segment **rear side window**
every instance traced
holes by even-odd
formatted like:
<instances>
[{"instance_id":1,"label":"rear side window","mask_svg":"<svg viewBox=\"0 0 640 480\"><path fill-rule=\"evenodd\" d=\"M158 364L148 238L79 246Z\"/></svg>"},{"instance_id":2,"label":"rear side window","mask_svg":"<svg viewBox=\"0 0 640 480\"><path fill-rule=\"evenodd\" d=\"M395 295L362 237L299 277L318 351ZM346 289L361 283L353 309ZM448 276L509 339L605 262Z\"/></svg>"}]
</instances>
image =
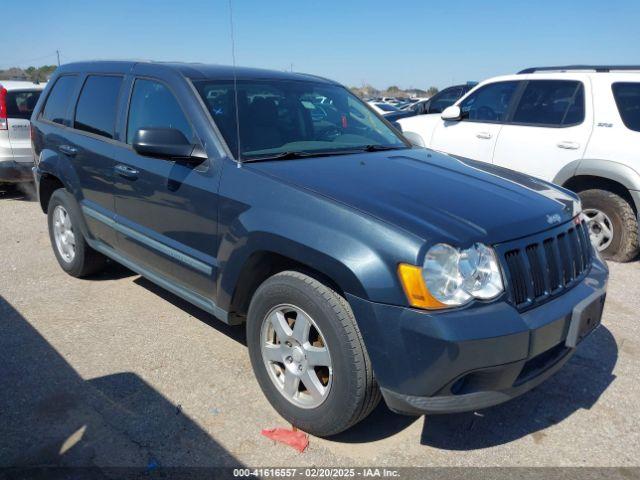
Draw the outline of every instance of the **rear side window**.
<instances>
[{"instance_id":1,"label":"rear side window","mask_svg":"<svg viewBox=\"0 0 640 480\"><path fill-rule=\"evenodd\" d=\"M561 127L579 124L583 122L585 113L584 106L584 90L582 82L566 80L535 80L529 82L525 88L514 114L512 122L519 124L532 124L538 126Z\"/></svg>"},{"instance_id":2,"label":"rear side window","mask_svg":"<svg viewBox=\"0 0 640 480\"><path fill-rule=\"evenodd\" d=\"M112 139L114 134L115 122L118 102L118 98L122 81L122 77L114 76L96 76L88 76L83 87L77 104L74 125L76 129L92 133Z\"/></svg>"},{"instance_id":3,"label":"rear side window","mask_svg":"<svg viewBox=\"0 0 640 480\"><path fill-rule=\"evenodd\" d=\"M632 130L640 132L640 83L624 82L612 84L613 94L621 117L626 127Z\"/></svg>"},{"instance_id":4,"label":"rear side window","mask_svg":"<svg viewBox=\"0 0 640 480\"><path fill-rule=\"evenodd\" d=\"M69 113L69 106L76 88L78 81L78 77L69 75L58 78L49 95L42 115L45 120L65 125L70 125L71 121Z\"/></svg>"},{"instance_id":5,"label":"rear side window","mask_svg":"<svg viewBox=\"0 0 640 480\"><path fill-rule=\"evenodd\" d=\"M40 95L41 91L7 91L6 101L7 113L8 118L26 119L30 119L32 113Z\"/></svg>"},{"instance_id":6,"label":"rear side window","mask_svg":"<svg viewBox=\"0 0 640 480\"><path fill-rule=\"evenodd\" d=\"M189 141L193 138L193 131L186 117L174 96L166 86L159 82L143 79L136 79L130 102L127 130L127 143L132 144L136 131L141 128L172 128L180 130Z\"/></svg>"},{"instance_id":7,"label":"rear side window","mask_svg":"<svg viewBox=\"0 0 640 480\"><path fill-rule=\"evenodd\" d=\"M460 105L463 120L483 122L504 122L506 118L513 95L519 83L518 81L505 81L488 84L481 87L461 102Z\"/></svg>"}]
</instances>

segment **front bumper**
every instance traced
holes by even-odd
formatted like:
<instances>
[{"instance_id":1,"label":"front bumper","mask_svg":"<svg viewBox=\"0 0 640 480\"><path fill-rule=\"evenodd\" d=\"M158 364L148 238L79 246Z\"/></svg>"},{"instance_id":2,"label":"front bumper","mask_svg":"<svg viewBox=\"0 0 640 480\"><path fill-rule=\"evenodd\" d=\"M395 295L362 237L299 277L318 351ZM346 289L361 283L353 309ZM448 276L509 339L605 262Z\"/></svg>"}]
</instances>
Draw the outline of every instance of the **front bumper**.
<instances>
[{"instance_id":1,"label":"front bumper","mask_svg":"<svg viewBox=\"0 0 640 480\"><path fill-rule=\"evenodd\" d=\"M505 301L501 301L437 313L371 302L351 295L347 296L356 317L378 381L387 404L393 411L410 414L462 412L484 408L504 402L537 386L561 368L573 354L576 349L566 345L572 314L575 306L590 298L604 298L609 269L596 258L588 275L578 284L563 294L531 310L520 312Z\"/></svg>"},{"instance_id":2,"label":"front bumper","mask_svg":"<svg viewBox=\"0 0 640 480\"><path fill-rule=\"evenodd\" d=\"M12 160L2 160L0 163L0 182L11 183L15 183L30 182L34 180L32 170L33 164L28 163L16 162Z\"/></svg>"}]
</instances>

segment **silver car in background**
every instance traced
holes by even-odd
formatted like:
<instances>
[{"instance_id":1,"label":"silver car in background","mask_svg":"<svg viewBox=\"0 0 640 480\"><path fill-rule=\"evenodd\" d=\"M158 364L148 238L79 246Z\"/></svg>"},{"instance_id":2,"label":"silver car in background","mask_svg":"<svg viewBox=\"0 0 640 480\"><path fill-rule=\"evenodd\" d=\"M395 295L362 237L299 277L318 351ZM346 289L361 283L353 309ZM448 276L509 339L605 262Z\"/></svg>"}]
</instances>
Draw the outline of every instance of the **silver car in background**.
<instances>
[{"instance_id":1,"label":"silver car in background","mask_svg":"<svg viewBox=\"0 0 640 480\"><path fill-rule=\"evenodd\" d=\"M22 81L8 81L0 80L0 183L12 183L31 182L33 179L32 175L33 157L30 138L30 116L45 85Z\"/></svg>"}]
</instances>

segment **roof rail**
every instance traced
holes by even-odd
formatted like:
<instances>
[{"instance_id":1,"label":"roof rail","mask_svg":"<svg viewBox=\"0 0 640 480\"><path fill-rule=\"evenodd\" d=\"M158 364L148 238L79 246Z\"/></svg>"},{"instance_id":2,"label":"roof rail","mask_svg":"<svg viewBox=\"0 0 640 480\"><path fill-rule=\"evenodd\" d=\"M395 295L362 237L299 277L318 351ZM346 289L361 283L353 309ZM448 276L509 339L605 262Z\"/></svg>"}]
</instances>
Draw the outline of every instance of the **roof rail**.
<instances>
[{"instance_id":1,"label":"roof rail","mask_svg":"<svg viewBox=\"0 0 640 480\"><path fill-rule=\"evenodd\" d=\"M519 71L518 74L526 74L549 71L560 71L591 70L597 72L624 71L640 71L640 66L626 65L571 65L569 66L558 66L536 67L529 68Z\"/></svg>"}]
</instances>

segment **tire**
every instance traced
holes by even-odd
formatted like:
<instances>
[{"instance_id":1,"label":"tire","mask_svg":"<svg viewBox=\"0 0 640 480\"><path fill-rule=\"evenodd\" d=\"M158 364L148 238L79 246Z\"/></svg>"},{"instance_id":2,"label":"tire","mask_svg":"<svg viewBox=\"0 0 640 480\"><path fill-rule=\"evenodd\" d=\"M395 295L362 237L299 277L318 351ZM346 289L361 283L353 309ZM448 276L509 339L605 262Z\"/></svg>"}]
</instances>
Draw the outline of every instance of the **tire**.
<instances>
[{"instance_id":1,"label":"tire","mask_svg":"<svg viewBox=\"0 0 640 480\"><path fill-rule=\"evenodd\" d=\"M285 271L272 276L261 285L252 297L247 318L247 343L253 369L263 392L273 407L294 426L316 436L325 437L337 434L349 428L368 416L379 402L381 397L364 343L352 311L347 301L335 291L310 276L294 271ZM272 330L271 311L291 308L297 309L294 315L306 314L314 325L310 328L309 339L313 336L314 327L318 327L317 344L329 350L331 369L325 372L325 379L329 375L323 399L319 405L302 405L303 401L315 402L302 380L294 394L299 400L289 399L283 388L277 385L273 371L280 370L287 374L284 362L293 357L285 357L282 363L270 365L263 355L264 332ZM278 343L276 334L274 347L283 348L282 342ZM322 371L316 372L317 378L322 378ZM309 358L305 352L303 362ZM313 372L309 366L305 371ZM294 320L292 331L296 329Z\"/></svg>"},{"instance_id":2,"label":"tire","mask_svg":"<svg viewBox=\"0 0 640 480\"><path fill-rule=\"evenodd\" d=\"M51 197L47 208L49 236L55 256L62 269L73 277L81 278L96 273L104 267L107 261L106 257L91 248L86 241L80 227L81 217L74 198L63 188L55 191ZM66 246L73 243L73 255L69 254L70 250L66 250L56 241L56 222L59 222L59 212L67 213L65 218L68 222L65 232ZM72 230L69 236L68 230Z\"/></svg>"},{"instance_id":3,"label":"tire","mask_svg":"<svg viewBox=\"0 0 640 480\"><path fill-rule=\"evenodd\" d=\"M606 217L606 223L610 223L613 232L609 244L600 252L604 258L617 262L628 262L636 258L640 250L638 231L638 224L635 212L629 202L620 196L608 190L592 189L579 192L585 214L590 218L594 219L598 212L602 212ZM602 242L602 246L607 244Z\"/></svg>"}]
</instances>

